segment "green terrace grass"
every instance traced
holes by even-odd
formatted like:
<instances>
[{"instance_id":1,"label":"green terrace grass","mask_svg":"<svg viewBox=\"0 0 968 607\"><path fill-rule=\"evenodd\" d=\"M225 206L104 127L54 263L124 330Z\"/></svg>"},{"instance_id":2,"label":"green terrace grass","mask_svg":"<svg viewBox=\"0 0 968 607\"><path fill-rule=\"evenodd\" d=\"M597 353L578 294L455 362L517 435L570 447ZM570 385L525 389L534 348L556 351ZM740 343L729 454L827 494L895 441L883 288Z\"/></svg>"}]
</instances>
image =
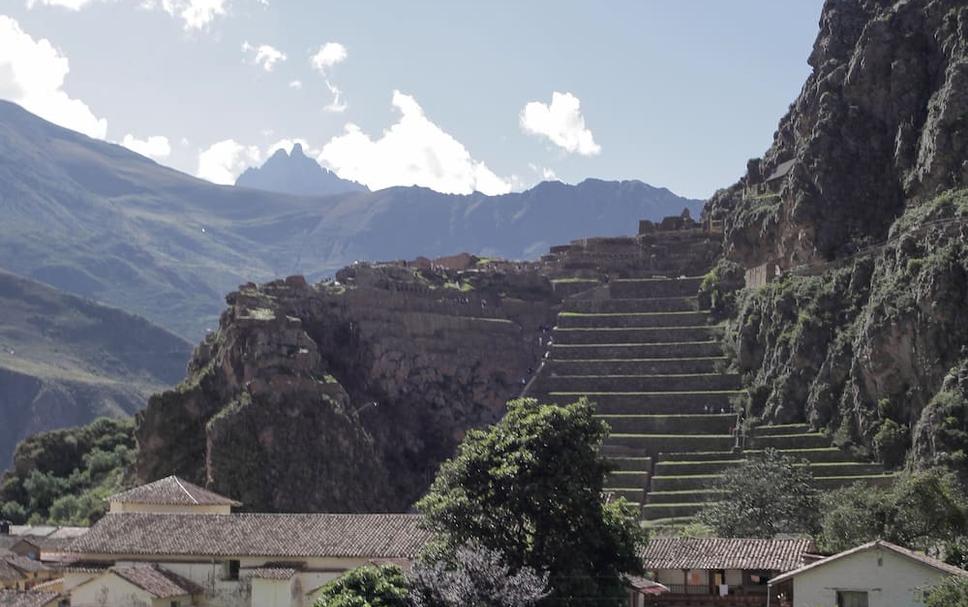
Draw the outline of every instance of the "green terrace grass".
<instances>
[{"instance_id":1,"label":"green terrace grass","mask_svg":"<svg viewBox=\"0 0 968 607\"><path fill-rule=\"evenodd\" d=\"M748 461L745 459L726 459L724 460L662 460L656 463L659 465L693 465L718 464L736 464Z\"/></svg>"},{"instance_id":2,"label":"green terrace grass","mask_svg":"<svg viewBox=\"0 0 968 607\"><path fill-rule=\"evenodd\" d=\"M662 374L622 374L600 375L555 375L552 377L568 379L576 379L580 378L585 379L620 378L678 378L682 379L689 378L695 378L718 377L725 375L738 375L734 373L719 373L714 372L710 373Z\"/></svg>"},{"instance_id":3,"label":"green terrace grass","mask_svg":"<svg viewBox=\"0 0 968 607\"><path fill-rule=\"evenodd\" d=\"M612 433L608 436L615 439L626 438L655 439L653 440L676 439L684 441L695 441L702 440L707 441L729 439L734 438L733 435L727 434L666 434L644 433Z\"/></svg>"},{"instance_id":4,"label":"green terrace grass","mask_svg":"<svg viewBox=\"0 0 968 607\"><path fill-rule=\"evenodd\" d=\"M708 314L704 311L690 310L684 311L669 311L665 312L661 311L647 312L618 312L596 313L570 312L567 311L557 314L561 317L645 317L666 316L687 315Z\"/></svg>"},{"instance_id":5,"label":"green terrace grass","mask_svg":"<svg viewBox=\"0 0 968 607\"><path fill-rule=\"evenodd\" d=\"M734 418L736 413L712 413L690 414L681 414L675 413L673 414L596 414L592 417L604 419L633 419L640 420L663 419L673 418L680 419L711 420L717 420L725 418Z\"/></svg>"},{"instance_id":6,"label":"green terrace grass","mask_svg":"<svg viewBox=\"0 0 968 607\"><path fill-rule=\"evenodd\" d=\"M584 344L564 344L554 343L552 347L559 348L596 348L619 347L629 347L646 346L650 347L665 346L701 345L720 344L719 340L703 340L701 341L656 342L636 342L614 343ZM621 360L629 360L627 359L618 359Z\"/></svg>"},{"instance_id":7,"label":"green terrace grass","mask_svg":"<svg viewBox=\"0 0 968 607\"><path fill-rule=\"evenodd\" d=\"M722 356L715 357L694 357L646 358L617 358L607 359L603 358L599 359L558 359L553 362L558 362L571 364L590 363L648 363L659 362L712 361L726 361L728 357ZM709 342L700 342L704 344ZM561 347L568 347L566 345Z\"/></svg>"},{"instance_id":8,"label":"green terrace grass","mask_svg":"<svg viewBox=\"0 0 968 607\"><path fill-rule=\"evenodd\" d=\"M564 278L553 279L550 281L554 284L586 283L599 283L600 281L596 279L592 279L571 277Z\"/></svg>"},{"instance_id":9,"label":"green terrace grass","mask_svg":"<svg viewBox=\"0 0 968 607\"><path fill-rule=\"evenodd\" d=\"M708 330L724 328L724 324L720 323L715 325L692 325L686 326L658 327L568 327L564 328L558 327L555 328L556 332L614 332L619 331L623 332L636 331L668 331L691 330L704 329Z\"/></svg>"},{"instance_id":10,"label":"green terrace grass","mask_svg":"<svg viewBox=\"0 0 968 607\"><path fill-rule=\"evenodd\" d=\"M663 282L676 282L694 280L702 280L705 276L688 276L681 278L639 278L615 279L610 282L615 283L637 283L650 282L654 283Z\"/></svg>"},{"instance_id":11,"label":"green terrace grass","mask_svg":"<svg viewBox=\"0 0 968 607\"><path fill-rule=\"evenodd\" d=\"M579 396L583 395L590 396L631 396L662 395L666 396L677 395L702 394L711 395L737 395L745 393L745 390L709 390L707 391L662 391L640 392L607 392L595 391L591 392L569 391L555 391L549 392L549 395L562 396ZM795 435L783 435L786 436L797 436Z\"/></svg>"}]
</instances>

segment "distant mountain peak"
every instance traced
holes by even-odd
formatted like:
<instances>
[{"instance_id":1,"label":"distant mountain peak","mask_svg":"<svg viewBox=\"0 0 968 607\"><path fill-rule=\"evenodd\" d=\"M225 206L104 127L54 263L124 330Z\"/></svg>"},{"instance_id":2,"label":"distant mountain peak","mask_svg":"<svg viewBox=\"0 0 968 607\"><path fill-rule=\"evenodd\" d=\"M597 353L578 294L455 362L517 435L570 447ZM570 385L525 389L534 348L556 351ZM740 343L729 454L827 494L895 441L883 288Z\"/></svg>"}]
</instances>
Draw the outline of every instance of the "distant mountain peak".
<instances>
[{"instance_id":1,"label":"distant mountain peak","mask_svg":"<svg viewBox=\"0 0 968 607\"><path fill-rule=\"evenodd\" d=\"M368 191L366 187L355 182L341 179L334 173L319 165L317 161L306 155L300 143L295 143L289 153L281 147L260 167L252 167L243 172L236 182L236 186L297 195L321 196Z\"/></svg>"}]
</instances>

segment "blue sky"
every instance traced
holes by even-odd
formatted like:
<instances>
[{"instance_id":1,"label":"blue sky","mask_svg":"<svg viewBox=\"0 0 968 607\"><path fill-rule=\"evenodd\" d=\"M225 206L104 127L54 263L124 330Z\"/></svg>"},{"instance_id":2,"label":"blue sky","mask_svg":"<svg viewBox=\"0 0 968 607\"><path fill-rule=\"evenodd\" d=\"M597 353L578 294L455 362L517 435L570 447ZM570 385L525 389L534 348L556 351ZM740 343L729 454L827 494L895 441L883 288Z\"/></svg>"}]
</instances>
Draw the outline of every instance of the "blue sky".
<instances>
[{"instance_id":1,"label":"blue sky","mask_svg":"<svg viewBox=\"0 0 968 607\"><path fill-rule=\"evenodd\" d=\"M229 182L247 165L260 163L276 148L300 139L310 154L342 175L377 187L412 182L450 192L521 190L547 177L575 183L586 177L641 180L701 199L741 177L747 159L761 154L769 145L778 120L793 100L810 70L806 63L816 34L822 0L653 1L547 2L256 0L3 0L0 16L0 97L14 100L51 120L152 155L161 163L219 182Z\"/></svg>"}]
</instances>

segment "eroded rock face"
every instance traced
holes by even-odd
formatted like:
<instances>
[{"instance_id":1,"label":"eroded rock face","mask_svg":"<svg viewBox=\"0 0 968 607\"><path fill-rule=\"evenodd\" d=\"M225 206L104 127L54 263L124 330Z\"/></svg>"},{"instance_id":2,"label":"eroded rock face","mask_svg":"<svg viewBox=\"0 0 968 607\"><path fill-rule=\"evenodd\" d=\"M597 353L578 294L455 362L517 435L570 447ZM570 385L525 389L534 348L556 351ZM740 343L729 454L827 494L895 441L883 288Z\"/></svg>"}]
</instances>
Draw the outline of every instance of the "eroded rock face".
<instances>
[{"instance_id":1,"label":"eroded rock face","mask_svg":"<svg viewBox=\"0 0 968 607\"><path fill-rule=\"evenodd\" d=\"M863 448L884 459L900 462L910 446L914 463L953 462L952 453L968 451L968 424L963 409L965 365L968 360L968 191L962 189L910 210L895 223L887 246L814 272L792 272L763 288L743 291L730 335L738 367L750 377L753 414L775 423L805 420L835 432L841 442Z\"/></svg>"},{"instance_id":2,"label":"eroded rock face","mask_svg":"<svg viewBox=\"0 0 968 607\"><path fill-rule=\"evenodd\" d=\"M773 144L761 159L750 160L747 173L739 183L716 194L706 209L705 214L726 219L726 254L748 266L771 261L785 267L850 255L866 245L884 240L891 223L910 205L922 202L944 190L968 183L968 8L962 0L828 0L821 15L820 32L808 62L814 69L788 114L781 120Z\"/></svg>"},{"instance_id":3,"label":"eroded rock face","mask_svg":"<svg viewBox=\"0 0 968 607\"><path fill-rule=\"evenodd\" d=\"M196 349L186 380L177 388L153 398L138 419L138 477L145 482L174 472L243 501L248 509L279 511L334 511L405 510L429 485L439 463L451 455L466 429L494 421L502 414L505 401L516 396L543 352L538 341L541 327L552 325L558 301L547 278L524 265L519 272L454 271L396 266L354 266L338 273L336 282L310 286L299 276L258 286L249 283L227 297L229 307L222 315L219 328Z\"/></svg>"},{"instance_id":4,"label":"eroded rock face","mask_svg":"<svg viewBox=\"0 0 968 607\"><path fill-rule=\"evenodd\" d=\"M766 263L783 273L776 282L739 293L730 336L739 369L747 374L751 412L767 422L805 421L834 432L838 441L896 464L908 455L912 463L957 462L968 449L968 427L961 408L963 368L968 354L968 119L968 4L962 0L828 0L823 8L819 34L809 60L813 71L787 115L781 120L772 145L762 158L749 161L747 173L738 183L717 193L706 207L705 217L725 220L725 258L748 269Z\"/></svg>"}]
</instances>

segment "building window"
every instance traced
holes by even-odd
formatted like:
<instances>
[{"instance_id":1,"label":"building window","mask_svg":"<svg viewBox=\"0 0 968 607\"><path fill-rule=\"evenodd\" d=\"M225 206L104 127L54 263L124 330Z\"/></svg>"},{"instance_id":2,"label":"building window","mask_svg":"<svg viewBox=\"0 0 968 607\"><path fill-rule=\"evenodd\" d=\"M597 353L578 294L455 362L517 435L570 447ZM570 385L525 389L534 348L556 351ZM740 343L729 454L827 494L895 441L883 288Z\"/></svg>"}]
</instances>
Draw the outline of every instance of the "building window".
<instances>
[{"instance_id":1,"label":"building window","mask_svg":"<svg viewBox=\"0 0 968 607\"><path fill-rule=\"evenodd\" d=\"M868 607L868 592L864 591L837 591L837 607Z\"/></svg>"},{"instance_id":2,"label":"building window","mask_svg":"<svg viewBox=\"0 0 968 607\"><path fill-rule=\"evenodd\" d=\"M226 563L225 579L230 580L239 580L240 564L240 560L231 560Z\"/></svg>"}]
</instances>

